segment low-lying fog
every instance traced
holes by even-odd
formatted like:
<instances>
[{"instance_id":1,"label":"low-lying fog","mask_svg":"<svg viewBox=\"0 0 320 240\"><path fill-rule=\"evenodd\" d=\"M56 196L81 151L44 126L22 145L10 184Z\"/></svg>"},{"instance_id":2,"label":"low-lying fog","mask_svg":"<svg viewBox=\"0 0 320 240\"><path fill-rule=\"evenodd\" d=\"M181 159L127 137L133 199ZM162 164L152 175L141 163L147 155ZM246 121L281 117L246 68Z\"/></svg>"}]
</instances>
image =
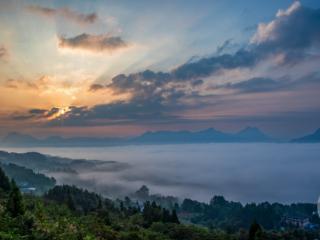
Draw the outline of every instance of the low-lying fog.
<instances>
[{"instance_id":1,"label":"low-lying fog","mask_svg":"<svg viewBox=\"0 0 320 240\"><path fill-rule=\"evenodd\" d=\"M223 195L230 200L246 202L276 201L285 202L316 202L320 191L320 144L271 144L203 144L169 145L127 146L99 148L34 148L22 149L12 148L6 150L18 152L35 151L47 154L73 158L82 158L100 160L116 161L129 164L121 164L117 167L108 169L99 169L93 172L82 172L77 175L63 174L53 174L59 183L76 184L108 195L123 194L134 191L144 184L148 186L152 193L177 196L181 198L186 197L203 201L208 201L214 195Z\"/></svg>"}]
</instances>

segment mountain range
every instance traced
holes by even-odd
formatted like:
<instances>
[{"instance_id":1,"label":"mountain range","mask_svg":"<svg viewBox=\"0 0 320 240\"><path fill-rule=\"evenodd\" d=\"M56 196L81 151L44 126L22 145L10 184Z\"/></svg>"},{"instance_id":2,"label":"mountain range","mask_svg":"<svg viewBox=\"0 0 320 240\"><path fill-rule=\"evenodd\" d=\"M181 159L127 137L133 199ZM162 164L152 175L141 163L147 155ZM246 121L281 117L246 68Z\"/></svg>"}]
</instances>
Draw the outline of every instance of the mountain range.
<instances>
[{"instance_id":1,"label":"mountain range","mask_svg":"<svg viewBox=\"0 0 320 240\"><path fill-rule=\"evenodd\" d=\"M226 143L261 142L278 142L276 139L269 136L256 127L247 127L236 133L227 133L211 128L193 132L191 131L155 131L153 132L149 131L135 137L127 138L114 138L110 137L106 138L82 137L78 137L66 138L58 136L52 136L40 139L32 136L15 132L7 134L0 142L0 146L11 147L34 147L38 146L55 147L86 147L105 146L137 144L172 144L195 143ZM312 134L299 138L294 139L288 142L302 143L313 142L320 142L320 128Z\"/></svg>"},{"instance_id":2,"label":"mountain range","mask_svg":"<svg viewBox=\"0 0 320 240\"><path fill-rule=\"evenodd\" d=\"M147 132L131 140L132 142L137 143L198 143L221 142L269 142L274 140L265 134L257 128L252 127L248 127L238 132L233 134L224 132L211 128L195 132L185 131L167 131Z\"/></svg>"},{"instance_id":3,"label":"mountain range","mask_svg":"<svg viewBox=\"0 0 320 240\"><path fill-rule=\"evenodd\" d=\"M15 146L22 147L45 146L58 146L56 147L64 146L68 147L79 146L98 146L113 145L117 145L122 143L124 139L116 138L102 138L82 137L78 137L66 138L58 136L51 136L46 138L40 139L29 135L13 132L5 136L0 142L0 146Z\"/></svg>"}]
</instances>

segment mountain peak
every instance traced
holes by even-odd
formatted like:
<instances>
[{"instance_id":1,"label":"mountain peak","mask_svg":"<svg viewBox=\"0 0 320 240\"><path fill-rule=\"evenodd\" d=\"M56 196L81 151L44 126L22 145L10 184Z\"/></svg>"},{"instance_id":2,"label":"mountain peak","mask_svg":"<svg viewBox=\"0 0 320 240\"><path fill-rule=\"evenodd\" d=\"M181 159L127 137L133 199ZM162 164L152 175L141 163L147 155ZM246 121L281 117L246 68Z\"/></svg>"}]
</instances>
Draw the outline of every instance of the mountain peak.
<instances>
[{"instance_id":1,"label":"mountain peak","mask_svg":"<svg viewBox=\"0 0 320 240\"><path fill-rule=\"evenodd\" d=\"M3 144L6 145L28 145L33 144L39 141L38 139L37 139L32 136L26 134L22 134L17 132L11 132L7 134L2 141Z\"/></svg>"},{"instance_id":2,"label":"mountain peak","mask_svg":"<svg viewBox=\"0 0 320 240\"><path fill-rule=\"evenodd\" d=\"M243 129L239 131L239 133L244 132L257 132L261 133L261 130L259 128L255 127L248 126Z\"/></svg>"},{"instance_id":3,"label":"mountain peak","mask_svg":"<svg viewBox=\"0 0 320 240\"><path fill-rule=\"evenodd\" d=\"M256 127L251 127L249 126L239 131L236 135L239 139L241 141L253 142L254 141L270 141L271 139L271 138L264 134L260 129Z\"/></svg>"},{"instance_id":4,"label":"mountain peak","mask_svg":"<svg viewBox=\"0 0 320 240\"><path fill-rule=\"evenodd\" d=\"M222 133L214 128L206 128L208 129L200 130L199 133Z\"/></svg>"},{"instance_id":5,"label":"mountain peak","mask_svg":"<svg viewBox=\"0 0 320 240\"><path fill-rule=\"evenodd\" d=\"M318 128L314 133L314 134L319 135L320 135L320 128Z\"/></svg>"},{"instance_id":6,"label":"mountain peak","mask_svg":"<svg viewBox=\"0 0 320 240\"><path fill-rule=\"evenodd\" d=\"M32 139L36 139L33 136L29 135L16 132L9 132L5 137L4 139L28 139L26 138Z\"/></svg>"},{"instance_id":7,"label":"mountain peak","mask_svg":"<svg viewBox=\"0 0 320 240\"><path fill-rule=\"evenodd\" d=\"M320 142L320 128L318 129L313 133L305 136L304 136L300 138L293 139L292 142L299 142L303 143L304 142L309 143L307 142L311 143Z\"/></svg>"}]
</instances>

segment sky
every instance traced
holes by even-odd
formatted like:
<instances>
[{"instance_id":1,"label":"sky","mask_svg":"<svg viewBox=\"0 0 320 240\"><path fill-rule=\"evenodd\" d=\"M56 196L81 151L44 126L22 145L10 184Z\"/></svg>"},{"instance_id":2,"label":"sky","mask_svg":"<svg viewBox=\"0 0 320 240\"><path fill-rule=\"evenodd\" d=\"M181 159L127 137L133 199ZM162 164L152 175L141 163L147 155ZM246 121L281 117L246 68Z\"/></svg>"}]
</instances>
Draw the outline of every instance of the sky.
<instances>
[{"instance_id":1,"label":"sky","mask_svg":"<svg viewBox=\"0 0 320 240\"><path fill-rule=\"evenodd\" d=\"M0 0L0 136L15 131L40 136L58 135L65 136L132 136L146 131L169 130L196 130L212 127L226 131L233 132L248 126L258 127L270 135L285 139L296 137L309 133L320 127L320 57L320 2L315 0L297 1L280 0L242 1L223 0L157 1L18 1Z\"/></svg>"}]
</instances>

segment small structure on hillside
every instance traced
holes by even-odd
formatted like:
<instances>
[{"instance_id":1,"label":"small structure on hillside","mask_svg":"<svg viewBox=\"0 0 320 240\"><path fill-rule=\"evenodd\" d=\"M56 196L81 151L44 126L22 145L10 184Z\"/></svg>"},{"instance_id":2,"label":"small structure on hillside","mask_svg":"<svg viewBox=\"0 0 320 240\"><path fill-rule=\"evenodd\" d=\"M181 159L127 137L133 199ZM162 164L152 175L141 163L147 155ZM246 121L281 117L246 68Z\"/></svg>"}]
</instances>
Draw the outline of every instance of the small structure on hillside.
<instances>
[{"instance_id":1,"label":"small structure on hillside","mask_svg":"<svg viewBox=\"0 0 320 240\"><path fill-rule=\"evenodd\" d=\"M292 217L284 217L283 219L283 223L288 226L292 227L303 228L308 227L306 226L310 225L310 220L308 218Z\"/></svg>"}]
</instances>

